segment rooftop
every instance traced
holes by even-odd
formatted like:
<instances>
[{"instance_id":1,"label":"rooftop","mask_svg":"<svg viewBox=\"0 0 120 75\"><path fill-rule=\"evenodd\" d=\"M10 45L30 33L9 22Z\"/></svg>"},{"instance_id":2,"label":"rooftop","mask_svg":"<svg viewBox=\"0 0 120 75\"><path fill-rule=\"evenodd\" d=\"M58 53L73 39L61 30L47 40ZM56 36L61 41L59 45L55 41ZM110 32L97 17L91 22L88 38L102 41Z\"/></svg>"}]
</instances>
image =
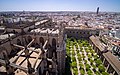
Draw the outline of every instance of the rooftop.
<instances>
[{"instance_id":1,"label":"rooftop","mask_svg":"<svg viewBox=\"0 0 120 75\"><path fill-rule=\"evenodd\" d=\"M98 29L98 28L94 28L82 26L78 27L65 27L65 29L85 29L90 30L94 30ZM100 29L101 28L99 28L99 29Z\"/></svg>"},{"instance_id":2,"label":"rooftop","mask_svg":"<svg viewBox=\"0 0 120 75\"><path fill-rule=\"evenodd\" d=\"M21 67L28 68L28 65L27 64L29 63L27 62L27 57L25 56L25 53L23 52L23 50L21 50L20 52L17 53L17 55L14 57L10 59L10 62L15 63L16 65L20 65ZM35 67L36 70L42 59L38 59L37 62L36 62L36 60L38 56L40 51L40 52L41 55L41 49L40 48L39 49L36 49L32 47L29 48L29 50L35 50L36 52L33 52L33 51L29 51L30 54L30 57L28 59L32 67ZM22 75L28 75L23 71L19 69L18 69L15 71L15 75L21 75L22 74ZM2 67L0 67L0 70L2 70L2 72L5 72L5 68L3 66ZM19 55L21 56L18 58ZM18 60L15 62L16 59ZM36 65L34 65L35 63L36 62ZM37 52L37 51L39 51ZM23 53L22 52L23 52ZM22 54L21 54L22 53Z\"/></svg>"},{"instance_id":3,"label":"rooftop","mask_svg":"<svg viewBox=\"0 0 120 75\"><path fill-rule=\"evenodd\" d=\"M111 65L116 71L119 75L120 73L120 61L116 59L116 57L110 52L106 52L108 53L103 53L103 55L105 58ZM90 37L91 40L100 51L100 52L104 50L106 48L104 46L99 43L101 43L99 39L97 37L93 36Z\"/></svg>"},{"instance_id":4,"label":"rooftop","mask_svg":"<svg viewBox=\"0 0 120 75\"><path fill-rule=\"evenodd\" d=\"M9 38L10 35L10 37L16 35L12 33L8 33L10 34L4 34L0 35L0 40L1 40Z\"/></svg>"},{"instance_id":5,"label":"rooftop","mask_svg":"<svg viewBox=\"0 0 120 75\"><path fill-rule=\"evenodd\" d=\"M45 28L47 29L43 28L36 28L38 29L31 30L31 32L40 33L44 33L55 34L59 34L59 29L53 29Z\"/></svg>"}]
</instances>

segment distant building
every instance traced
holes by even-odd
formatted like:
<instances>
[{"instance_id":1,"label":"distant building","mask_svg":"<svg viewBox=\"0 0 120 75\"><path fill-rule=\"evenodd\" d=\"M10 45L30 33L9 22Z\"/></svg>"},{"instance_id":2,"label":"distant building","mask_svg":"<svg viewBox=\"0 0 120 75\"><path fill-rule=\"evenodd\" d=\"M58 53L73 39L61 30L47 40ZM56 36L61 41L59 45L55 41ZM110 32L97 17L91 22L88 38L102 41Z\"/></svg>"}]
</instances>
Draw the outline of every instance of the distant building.
<instances>
[{"instance_id":1,"label":"distant building","mask_svg":"<svg viewBox=\"0 0 120 75\"><path fill-rule=\"evenodd\" d=\"M98 15L99 11L99 7L97 7L97 12L96 12Z\"/></svg>"},{"instance_id":2,"label":"distant building","mask_svg":"<svg viewBox=\"0 0 120 75\"><path fill-rule=\"evenodd\" d=\"M116 37L120 39L120 29L119 29L117 30L116 31Z\"/></svg>"}]
</instances>

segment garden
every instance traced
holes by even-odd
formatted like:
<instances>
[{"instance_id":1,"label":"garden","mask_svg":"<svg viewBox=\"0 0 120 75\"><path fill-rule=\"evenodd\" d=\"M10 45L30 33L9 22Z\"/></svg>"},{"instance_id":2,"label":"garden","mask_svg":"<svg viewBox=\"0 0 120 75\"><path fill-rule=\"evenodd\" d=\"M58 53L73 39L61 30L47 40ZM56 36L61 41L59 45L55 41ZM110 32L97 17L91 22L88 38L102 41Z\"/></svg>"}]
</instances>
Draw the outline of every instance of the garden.
<instances>
[{"instance_id":1,"label":"garden","mask_svg":"<svg viewBox=\"0 0 120 75\"><path fill-rule=\"evenodd\" d=\"M106 72L106 69L103 64L96 52L95 52L87 40L81 39L82 40L77 40L73 38L68 38L66 41L66 56L67 54L66 63L66 74L69 75L108 75L110 74Z\"/></svg>"}]
</instances>

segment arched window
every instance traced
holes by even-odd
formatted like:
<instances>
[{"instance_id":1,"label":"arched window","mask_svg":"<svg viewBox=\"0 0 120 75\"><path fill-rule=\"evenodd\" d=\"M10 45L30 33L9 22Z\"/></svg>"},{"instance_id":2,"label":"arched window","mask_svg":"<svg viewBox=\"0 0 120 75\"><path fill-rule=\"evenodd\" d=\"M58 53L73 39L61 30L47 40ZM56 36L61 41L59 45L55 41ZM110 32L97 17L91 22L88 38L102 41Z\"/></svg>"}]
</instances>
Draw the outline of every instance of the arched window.
<instances>
[{"instance_id":1,"label":"arched window","mask_svg":"<svg viewBox=\"0 0 120 75\"><path fill-rule=\"evenodd\" d=\"M0 46L0 58L3 59L8 58L8 52L6 48L2 46Z\"/></svg>"},{"instance_id":2,"label":"arched window","mask_svg":"<svg viewBox=\"0 0 120 75\"><path fill-rule=\"evenodd\" d=\"M17 39L17 45L22 45L20 39Z\"/></svg>"},{"instance_id":3,"label":"arched window","mask_svg":"<svg viewBox=\"0 0 120 75\"><path fill-rule=\"evenodd\" d=\"M56 47L56 39L54 37L52 40L52 44L53 52L55 52L55 58L57 58ZM52 54L53 56L53 53Z\"/></svg>"},{"instance_id":4,"label":"arched window","mask_svg":"<svg viewBox=\"0 0 120 75\"><path fill-rule=\"evenodd\" d=\"M41 43L43 47L44 43L44 39L45 38L41 37L40 37L39 41L40 39L40 45Z\"/></svg>"},{"instance_id":5,"label":"arched window","mask_svg":"<svg viewBox=\"0 0 120 75\"><path fill-rule=\"evenodd\" d=\"M30 36L26 37L28 38L28 42L31 42L32 41L32 37Z\"/></svg>"},{"instance_id":6,"label":"arched window","mask_svg":"<svg viewBox=\"0 0 120 75\"><path fill-rule=\"evenodd\" d=\"M52 44L53 50L56 50L56 39L54 37L52 40Z\"/></svg>"},{"instance_id":7,"label":"arched window","mask_svg":"<svg viewBox=\"0 0 120 75\"><path fill-rule=\"evenodd\" d=\"M16 32L14 29L13 31L14 35Z\"/></svg>"},{"instance_id":8,"label":"arched window","mask_svg":"<svg viewBox=\"0 0 120 75\"><path fill-rule=\"evenodd\" d=\"M54 37L52 40L52 46L56 46L56 39Z\"/></svg>"}]
</instances>

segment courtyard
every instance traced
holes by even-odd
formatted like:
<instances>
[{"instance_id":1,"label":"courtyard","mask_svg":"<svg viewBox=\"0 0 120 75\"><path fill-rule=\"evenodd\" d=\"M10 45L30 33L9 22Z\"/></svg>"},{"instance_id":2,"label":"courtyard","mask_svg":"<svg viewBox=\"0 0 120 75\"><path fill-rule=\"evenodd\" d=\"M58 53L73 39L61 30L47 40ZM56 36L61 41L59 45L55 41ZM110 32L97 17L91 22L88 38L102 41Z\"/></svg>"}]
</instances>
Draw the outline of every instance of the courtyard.
<instances>
[{"instance_id":1,"label":"courtyard","mask_svg":"<svg viewBox=\"0 0 120 75\"><path fill-rule=\"evenodd\" d=\"M110 74L106 72L106 69L103 64L96 52L95 52L91 46L88 41L83 39L77 40L73 38L68 38L66 41L66 74L69 75L108 75Z\"/></svg>"}]
</instances>

